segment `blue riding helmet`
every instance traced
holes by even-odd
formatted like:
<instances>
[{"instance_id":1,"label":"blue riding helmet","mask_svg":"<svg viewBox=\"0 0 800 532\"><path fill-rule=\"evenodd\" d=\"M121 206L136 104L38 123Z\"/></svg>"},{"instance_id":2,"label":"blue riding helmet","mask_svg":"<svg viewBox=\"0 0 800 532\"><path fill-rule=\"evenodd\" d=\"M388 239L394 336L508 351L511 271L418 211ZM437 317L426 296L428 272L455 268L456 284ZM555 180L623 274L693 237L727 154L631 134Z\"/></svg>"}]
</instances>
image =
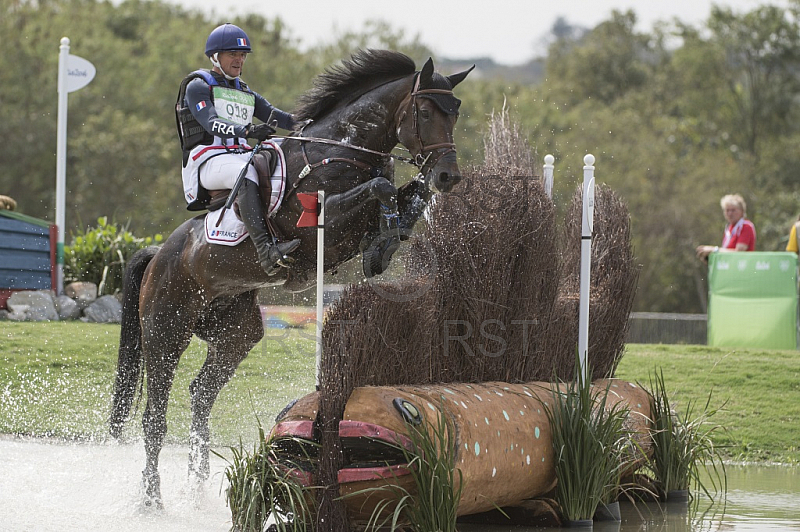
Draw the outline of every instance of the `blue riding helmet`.
<instances>
[{"instance_id":1,"label":"blue riding helmet","mask_svg":"<svg viewBox=\"0 0 800 532\"><path fill-rule=\"evenodd\" d=\"M226 23L215 28L210 34L207 40L205 52L206 56L209 57L216 53L226 51L241 51L251 53L250 41L246 33L239 27L230 23Z\"/></svg>"}]
</instances>

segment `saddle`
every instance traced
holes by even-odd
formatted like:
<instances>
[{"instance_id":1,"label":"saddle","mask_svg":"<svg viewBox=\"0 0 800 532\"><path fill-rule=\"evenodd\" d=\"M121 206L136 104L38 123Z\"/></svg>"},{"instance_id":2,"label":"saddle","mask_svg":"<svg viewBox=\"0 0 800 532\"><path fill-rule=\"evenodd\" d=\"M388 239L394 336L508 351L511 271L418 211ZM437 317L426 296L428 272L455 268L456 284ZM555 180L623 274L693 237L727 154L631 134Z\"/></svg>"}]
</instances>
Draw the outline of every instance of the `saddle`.
<instances>
[{"instance_id":1,"label":"saddle","mask_svg":"<svg viewBox=\"0 0 800 532\"><path fill-rule=\"evenodd\" d=\"M253 157L252 163L256 170L258 177L258 185L262 200L268 202L272 191L271 178L275 172L278 162L278 157L273 148L264 148ZM207 210L211 212L221 209L226 202L231 190L226 189L222 190L208 190L210 198ZM238 213L238 203L234 203L234 211Z\"/></svg>"}]
</instances>

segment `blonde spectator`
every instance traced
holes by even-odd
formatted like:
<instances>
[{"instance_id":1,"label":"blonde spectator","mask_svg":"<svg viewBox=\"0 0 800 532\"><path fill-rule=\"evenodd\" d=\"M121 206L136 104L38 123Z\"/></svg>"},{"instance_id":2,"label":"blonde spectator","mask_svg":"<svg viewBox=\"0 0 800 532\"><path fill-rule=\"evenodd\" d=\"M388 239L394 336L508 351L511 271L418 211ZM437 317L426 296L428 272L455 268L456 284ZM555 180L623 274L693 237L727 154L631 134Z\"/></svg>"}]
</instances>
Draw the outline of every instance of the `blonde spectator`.
<instances>
[{"instance_id":1,"label":"blonde spectator","mask_svg":"<svg viewBox=\"0 0 800 532\"><path fill-rule=\"evenodd\" d=\"M707 260L709 254L716 252L749 251L755 251L756 235L755 227L752 222L746 219L746 203L740 194L730 194L724 196L720 202L727 223L721 246L700 245L696 249L696 253L699 259Z\"/></svg>"}]
</instances>

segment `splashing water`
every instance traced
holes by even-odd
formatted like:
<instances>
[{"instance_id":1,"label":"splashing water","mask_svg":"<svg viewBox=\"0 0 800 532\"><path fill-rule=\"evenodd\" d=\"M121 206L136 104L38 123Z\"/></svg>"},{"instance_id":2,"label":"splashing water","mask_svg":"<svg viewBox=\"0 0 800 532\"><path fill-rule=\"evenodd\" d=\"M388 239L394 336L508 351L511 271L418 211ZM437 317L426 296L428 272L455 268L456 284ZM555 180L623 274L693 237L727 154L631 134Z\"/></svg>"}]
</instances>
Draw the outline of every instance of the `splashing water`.
<instances>
[{"instance_id":1,"label":"splashing water","mask_svg":"<svg viewBox=\"0 0 800 532\"><path fill-rule=\"evenodd\" d=\"M0 506L3 515L1 529L12 531L32 530L62 532L66 530L140 532L229 531L231 526L230 513L225 502L224 460L211 454L211 477L203 486L191 487L187 475L188 449L184 446L165 446L161 454L160 466L164 511L156 511L141 505L141 471L144 461L144 451L140 441L124 444L82 444L0 437Z\"/></svg>"}]
</instances>

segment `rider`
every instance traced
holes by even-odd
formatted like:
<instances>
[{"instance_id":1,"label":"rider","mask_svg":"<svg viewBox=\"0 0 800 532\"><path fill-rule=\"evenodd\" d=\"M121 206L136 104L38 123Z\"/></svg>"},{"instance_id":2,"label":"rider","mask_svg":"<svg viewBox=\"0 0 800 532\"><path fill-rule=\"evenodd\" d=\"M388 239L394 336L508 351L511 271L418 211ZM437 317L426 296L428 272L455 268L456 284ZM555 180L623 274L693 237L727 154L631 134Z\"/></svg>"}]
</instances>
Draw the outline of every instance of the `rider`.
<instances>
[{"instance_id":1,"label":"rider","mask_svg":"<svg viewBox=\"0 0 800 532\"><path fill-rule=\"evenodd\" d=\"M183 150L183 183L189 210L200 210L206 207L209 199L208 191L232 189L241 170L247 165L247 171L238 193L239 214L256 247L261 267L269 273L278 261L286 257L301 244L298 239L282 243L275 243L268 232L255 168L248 164L250 147L245 140L249 138L262 142L275 133L273 124L285 129L292 129L296 123L292 115L273 106L261 95L251 90L239 77L248 54L251 50L249 38L243 30L235 25L228 23L216 27L208 36L205 52L214 67L210 71L199 70L189 75L182 84L177 107L179 131ZM252 124L253 116L265 123Z\"/></svg>"}]
</instances>

